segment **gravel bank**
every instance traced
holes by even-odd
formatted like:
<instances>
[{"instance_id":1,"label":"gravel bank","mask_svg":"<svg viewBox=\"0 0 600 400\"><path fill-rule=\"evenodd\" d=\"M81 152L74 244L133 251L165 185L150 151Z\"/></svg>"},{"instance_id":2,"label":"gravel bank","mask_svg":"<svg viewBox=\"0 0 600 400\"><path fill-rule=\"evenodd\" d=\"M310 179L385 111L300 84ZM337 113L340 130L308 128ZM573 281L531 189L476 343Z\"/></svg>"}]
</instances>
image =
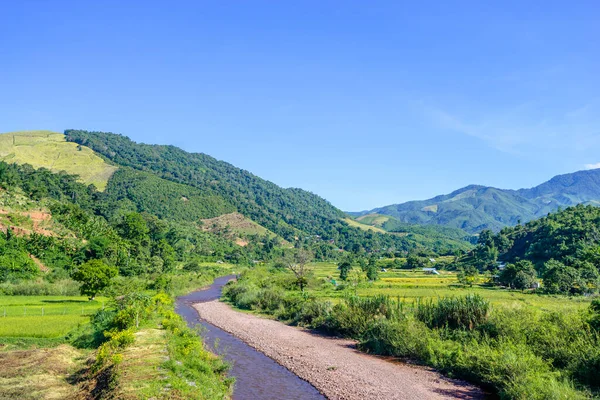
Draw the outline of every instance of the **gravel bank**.
<instances>
[{"instance_id":1,"label":"gravel bank","mask_svg":"<svg viewBox=\"0 0 600 400\"><path fill-rule=\"evenodd\" d=\"M289 326L279 322L235 311L229 306L216 300L193 305L204 320L232 334L274 360L314 386L328 398L333 400L396 399L422 400L427 399L481 399L486 398L479 389L459 381L448 379L429 369L400 363L387 361L383 358L364 354L355 349L355 341L324 337L296 327Z\"/></svg>"}]
</instances>

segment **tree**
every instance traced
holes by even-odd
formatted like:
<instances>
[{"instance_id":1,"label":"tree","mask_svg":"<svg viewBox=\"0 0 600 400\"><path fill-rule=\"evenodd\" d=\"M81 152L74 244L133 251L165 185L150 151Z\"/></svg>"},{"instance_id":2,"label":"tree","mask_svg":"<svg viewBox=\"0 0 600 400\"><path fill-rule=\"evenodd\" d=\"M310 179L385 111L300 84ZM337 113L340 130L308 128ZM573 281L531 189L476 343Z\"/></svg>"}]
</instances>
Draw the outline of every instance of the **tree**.
<instances>
[{"instance_id":1,"label":"tree","mask_svg":"<svg viewBox=\"0 0 600 400\"><path fill-rule=\"evenodd\" d=\"M348 280L356 293L357 289L359 285L367 280L367 278L366 274L359 269L354 269L349 273L348 277Z\"/></svg>"},{"instance_id":2,"label":"tree","mask_svg":"<svg viewBox=\"0 0 600 400\"><path fill-rule=\"evenodd\" d=\"M367 278L371 281L374 281L378 279L378 270L375 259L371 257L368 262L366 268L366 274Z\"/></svg>"},{"instance_id":3,"label":"tree","mask_svg":"<svg viewBox=\"0 0 600 400\"><path fill-rule=\"evenodd\" d=\"M478 271L476 267L472 265L468 265L460 267L459 272L457 276L459 283L470 286L471 287L477 280L478 275Z\"/></svg>"},{"instance_id":4,"label":"tree","mask_svg":"<svg viewBox=\"0 0 600 400\"><path fill-rule=\"evenodd\" d=\"M38 267L31 258L29 258L25 252L17 249L9 249L4 249L4 253L0 257L0 282L24 279L32 279L38 275L40 271Z\"/></svg>"},{"instance_id":5,"label":"tree","mask_svg":"<svg viewBox=\"0 0 600 400\"><path fill-rule=\"evenodd\" d=\"M600 274L597 267L593 264L589 262L583 262L579 268L579 272L581 279L585 282L586 286L586 290L589 292L593 292L597 291L598 287L600 284Z\"/></svg>"},{"instance_id":6,"label":"tree","mask_svg":"<svg viewBox=\"0 0 600 400\"><path fill-rule=\"evenodd\" d=\"M91 260L79 266L72 272L71 277L76 281L81 282L80 291L82 295L88 296L90 300L94 299L97 293L110 285L112 279L116 276L118 272L116 268L108 265L99 260Z\"/></svg>"},{"instance_id":7,"label":"tree","mask_svg":"<svg viewBox=\"0 0 600 400\"><path fill-rule=\"evenodd\" d=\"M425 257L421 257L415 254L412 254L407 257L406 262L406 268L409 269L418 269L427 267L430 263L429 259Z\"/></svg>"},{"instance_id":8,"label":"tree","mask_svg":"<svg viewBox=\"0 0 600 400\"><path fill-rule=\"evenodd\" d=\"M141 214L133 212L126 215L118 226L120 232L122 237L137 243L141 242L147 239L150 231L148 227L147 223Z\"/></svg>"},{"instance_id":9,"label":"tree","mask_svg":"<svg viewBox=\"0 0 600 400\"><path fill-rule=\"evenodd\" d=\"M350 262L346 260L345 260L338 264L338 268L340 271L340 276L339 274L340 279L344 281L348 278L348 274L352 268L352 266Z\"/></svg>"},{"instance_id":10,"label":"tree","mask_svg":"<svg viewBox=\"0 0 600 400\"><path fill-rule=\"evenodd\" d=\"M292 253L288 253L284 258L283 262L290 271L295 275L297 284L303 293L307 283L307 277L311 270L307 265L312 261L313 257L312 253L306 250L302 249L298 249Z\"/></svg>"},{"instance_id":11,"label":"tree","mask_svg":"<svg viewBox=\"0 0 600 400\"><path fill-rule=\"evenodd\" d=\"M556 260L550 260L545 263L545 270L543 278L544 287L549 293L562 294L570 294L582 293L585 289L586 285L579 273L574 267L567 266Z\"/></svg>"},{"instance_id":12,"label":"tree","mask_svg":"<svg viewBox=\"0 0 600 400\"><path fill-rule=\"evenodd\" d=\"M507 264L504 270L500 273L499 280L500 283L509 287L522 290L530 287L535 282L536 276L536 272L531 262L527 260L520 260L513 264Z\"/></svg>"}]
</instances>

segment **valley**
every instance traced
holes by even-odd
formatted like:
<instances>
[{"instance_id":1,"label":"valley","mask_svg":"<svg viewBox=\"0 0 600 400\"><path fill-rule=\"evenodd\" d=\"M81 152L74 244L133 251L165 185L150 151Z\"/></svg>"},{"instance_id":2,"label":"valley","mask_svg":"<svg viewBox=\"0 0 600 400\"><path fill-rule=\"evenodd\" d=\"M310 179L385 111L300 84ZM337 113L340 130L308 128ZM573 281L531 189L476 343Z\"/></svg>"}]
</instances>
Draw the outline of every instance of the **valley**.
<instances>
[{"instance_id":1,"label":"valley","mask_svg":"<svg viewBox=\"0 0 600 400\"><path fill-rule=\"evenodd\" d=\"M595 170L558 177L532 190L510 191L474 186L435 199L348 215L312 192L277 185L213 157L168 146L135 143L123 135L69 129L63 134L26 131L0 135L4 160L0 162L0 353L6 367L0 370L0 398L56 398L69 391L75 399L102 398L269 398L258 382L262 372L272 374L267 391L297 391L299 398L437 398L497 396L510 399L593 398L597 392L600 271L600 208L595 207ZM26 372L27 380L16 386L13 374L16 370ZM222 340L237 349L231 355L219 345ZM223 276L238 276L237 280L226 285ZM203 336L195 329L198 323L208 331ZM223 287L222 302L213 293ZM407 364L392 364L381 356ZM26 368L29 359L36 367Z\"/></svg>"}]
</instances>

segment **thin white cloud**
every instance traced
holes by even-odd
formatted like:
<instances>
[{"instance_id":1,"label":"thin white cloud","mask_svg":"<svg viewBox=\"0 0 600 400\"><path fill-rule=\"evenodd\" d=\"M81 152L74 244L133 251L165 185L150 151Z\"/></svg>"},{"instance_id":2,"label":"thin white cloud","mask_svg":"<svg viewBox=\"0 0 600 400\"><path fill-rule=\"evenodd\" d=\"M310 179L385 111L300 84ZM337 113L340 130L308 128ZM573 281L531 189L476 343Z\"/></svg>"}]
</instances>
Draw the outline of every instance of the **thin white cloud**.
<instances>
[{"instance_id":1,"label":"thin white cloud","mask_svg":"<svg viewBox=\"0 0 600 400\"><path fill-rule=\"evenodd\" d=\"M576 153L581 153L593 149L600 149L600 119L593 105L587 104L577 109L564 112L551 112L545 113L544 104L522 103L507 109L486 113L477 117L467 116L435 106L422 105L426 116L431 122L440 128L460 133L477 138L484 141L497 150L513 154L528 154L541 151L558 151Z\"/></svg>"},{"instance_id":2,"label":"thin white cloud","mask_svg":"<svg viewBox=\"0 0 600 400\"><path fill-rule=\"evenodd\" d=\"M596 169L600 168L600 162L593 164L586 164L585 163L584 168L588 170L594 169Z\"/></svg>"}]
</instances>

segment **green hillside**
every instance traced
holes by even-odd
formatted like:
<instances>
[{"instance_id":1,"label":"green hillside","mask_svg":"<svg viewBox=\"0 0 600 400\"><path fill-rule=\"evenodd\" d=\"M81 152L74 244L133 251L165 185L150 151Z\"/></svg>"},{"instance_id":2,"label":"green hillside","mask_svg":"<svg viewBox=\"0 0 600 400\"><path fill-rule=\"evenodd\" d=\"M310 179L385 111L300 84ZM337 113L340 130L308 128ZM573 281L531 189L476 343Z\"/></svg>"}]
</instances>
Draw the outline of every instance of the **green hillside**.
<instances>
[{"instance_id":1,"label":"green hillside","mask_svg":"<svg viewBox=\"0 0 600 400\"><path fill-rule=\"evenodd\" d=\"M426 225L410 224L402 222L390 216L372 213L360 216L353 219L349 218L349 220L360 226L378 230L379 231L403 236L417 241L429 247L433 246L433 243L439 242L458 243L463 243L465 246L456 247L465 250L469 248L468 242L475 243L476 236L471 235L460 229L437 225Z\"/></svg>"},{"instance_id":2,"label":"green hillside","mask_svg":"<svg viewBox=\"0 0 600 400\"><path fill-rule=\"evenodd\" d=\"M92 149L119 166L129 167L128 172L119 173L109 182L107 194L118 207L130 201L137 207L137 211L148 210L162 215L173 212L183 219L193 220L204 212L204 218L211 218L236 211L291 243L298 242L329 248L326 253L338 248L347 250L359 248L376 252L388 249L406 251L428 244L420 242L422 238L388 234L382 231L360 228L349 224L344 213L319 196L301 189L280 187L232 165L201 153L189 153L174 146L154 145L136 143L124 136L110 133L67 130L65 134L67 140ZM181 197L191 199L180 190L184 187L208 201L197 201L193 218L179 211L186 207ZM445 253L465 246L466 242L445 238L434 244L434 251ZM153 182L160 182L162 189L155 191ZM157 196L166 196L170 197L164 201L157 201ZM174 183L185 186L173 186Z\"/></svg>"},{"instance_id":3,"label":"green hillside","mask_svg":"<svg viewBox=\"0 0 600 400\"><path fill-rule=\"evenodd\" d=\"M137 170L123 166L112 176L102 197L107 209L102 212L110 217L124 210L150 213L162 219L180 221L197 222L202 219L211 218L236 211L236 208L221 197L209 191L201 190L191 186L178 183L163 179L151 173Z\"/></svg>"},{"instance_id":4,"label":"green hillside","mask_svg":"<svg viewBox=\"0 0 600 400\"><path fill-rule=\"evenodd\" d=\"M369 230L374 232L385 233L386 231L375 225L364 223L363 222L359 220L355 220L351 218L345 218L344 221L348 223L351 226L367 231L369 231Z\"/></svg>"},{"instance_id":5,"label":"green hillside","mask_svg":"<svg viewBox=\"0 0 600 400\"><path fill-rule=\"evenodd\" d=\"M117 168L108 164L90 149L67 141L64 134L47 131L23 131L0 134L0 159L9 162L32 165L35 169L43 167L55 172L65 171L70 174L78 175L82 183L93 184L100 190L104 190L108 181Z\"/></svg>"},{"instance_id":6,"label":"green hillside","mask_svg":"<svg viewBox=\"0 0 600 400\"><path fill-rule=\"evenodd\" d=\"M590 170L561 175L531 189L507 190L483 186L471 185L448 194L421 201L414 201L386 206L369 211L350 214L361 218L373 214L381 214L393 217L404 223L440 225L461 229L472 234L487 229L498 231L506 226L515 226L519 221L525 222L545 215L560 208L582 203L600 205L600 170Z\"/></svg>"}]
</instances>

